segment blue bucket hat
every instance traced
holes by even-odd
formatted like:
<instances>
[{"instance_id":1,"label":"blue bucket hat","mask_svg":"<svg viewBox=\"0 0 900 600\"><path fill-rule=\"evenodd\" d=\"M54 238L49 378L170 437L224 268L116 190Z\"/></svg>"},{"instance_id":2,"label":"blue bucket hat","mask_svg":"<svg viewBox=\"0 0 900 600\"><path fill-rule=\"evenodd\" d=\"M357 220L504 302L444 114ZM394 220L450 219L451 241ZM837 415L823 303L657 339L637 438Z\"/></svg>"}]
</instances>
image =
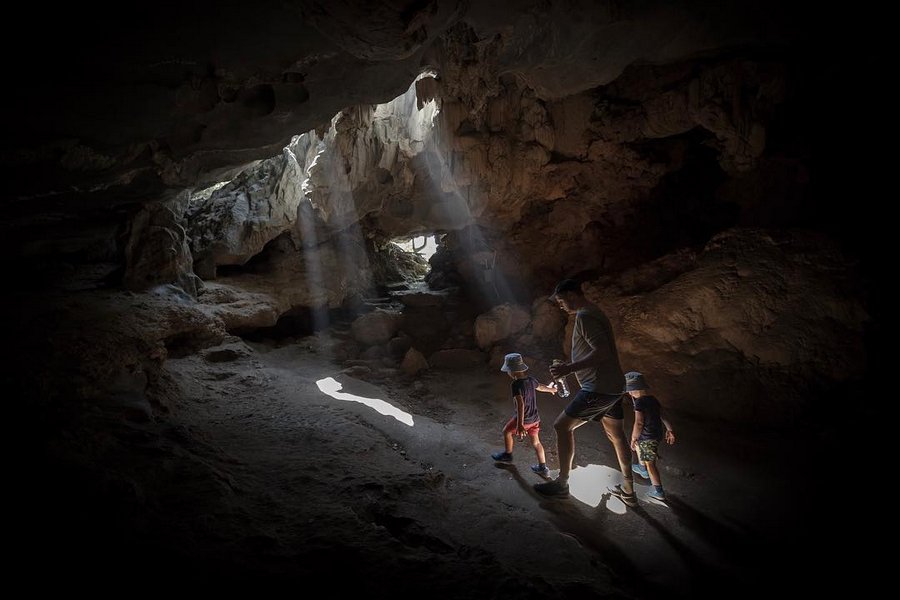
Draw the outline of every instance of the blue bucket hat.
<instances>
[{"instance_id":1,"label":"blue bucket hat","mask_svg":"<svg viewBox=\"0 0 900 600\"><path fill-rule=\"evenodd\" d=\"M505 356L503 365L501 368L501 372L519 372L528 370L528 366L524 362L522 355L518 353L510 353Z\"/></svg>"},{"instance_id":2,"label":"blue bucket hat","mask_svg":"<svg viewBox=\"0 0 900 600\"><path fill-rule=\"evenodd\" d=\"M625 390L626 392L646 390L651 387L646 382L643 375L640 372L632 371L625 374L625 379L626 383Z\"/></svg>"}]
</instances>

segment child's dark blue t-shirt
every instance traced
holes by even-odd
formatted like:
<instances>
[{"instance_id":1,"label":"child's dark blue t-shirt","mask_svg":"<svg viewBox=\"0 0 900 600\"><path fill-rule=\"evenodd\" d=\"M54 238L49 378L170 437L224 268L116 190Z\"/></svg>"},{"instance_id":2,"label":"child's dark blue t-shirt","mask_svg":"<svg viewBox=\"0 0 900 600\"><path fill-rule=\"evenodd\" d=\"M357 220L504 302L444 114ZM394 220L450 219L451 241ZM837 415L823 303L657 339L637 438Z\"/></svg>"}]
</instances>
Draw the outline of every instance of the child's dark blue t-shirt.
<instances>
[{"instance_id":1,"label":"child's dark blue t-shirt","mask_svg":"<svg viewBox=\"0 0 900 600\"><path fill-rule=\"evenodd\" d=\"M634 410L642 412L644 419L643 427L639 437L639 441L648 440L661 440L664 436L664 427L661 418L661 406L657 399L651 395L646 395L641 397L633 399L634 403Z\"/></svg>"},{"instance_id":2,"label":"child's dark blue t-shirt","mask_svg":"<svg viewBox=\"0 0 900 600\"><path fill-rule=\"evenodd\" d=\"M536 387L540 382L534 377L529 376L527 377L513 380L511 386L512 395L514 400L517 395L521 395L524 400L524 424L530 424L540 420L536 400ZM513 416L517 416L516 412Z\"/></svg>"}]
</instances>

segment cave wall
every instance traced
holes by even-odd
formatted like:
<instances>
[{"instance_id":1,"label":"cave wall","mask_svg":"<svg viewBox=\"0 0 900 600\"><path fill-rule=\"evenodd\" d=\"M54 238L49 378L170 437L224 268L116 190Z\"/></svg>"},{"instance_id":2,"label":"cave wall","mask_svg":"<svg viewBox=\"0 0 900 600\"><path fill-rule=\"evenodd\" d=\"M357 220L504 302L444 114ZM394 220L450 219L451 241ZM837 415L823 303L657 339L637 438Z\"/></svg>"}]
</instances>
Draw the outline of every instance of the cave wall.
<instances>
[{"instance_id":1,"label":"cave wall","mask_svg":"<svg viewBox=\"0 0 900 600\"><path fill-rule=\"evenodd\" d=\"M766 426L800 422L811 413L842 405L866 373L868 361L864 333L870 319L864 298L860 295L861 281L857 266L830 238L804 230L764 230L736 227L717 234L698 252L681 250L613 276L604 276L586 285L586 296L605 309L615 329L624 369L643 371L665 406L706 418L752 423Z\"/></svg>"},{"instance_id":2,"label":"cave wall","mask_svg":"<svg viewBox=\"0 0 900 600\"><path fill-rule=\"evenodd\" d=\"M840 327L829 333L828 317L802 326L816 335L784 334L793 346L776 359L758 354L756 321L729 316L728 304L696 299L705 314L718 312L735 332L709 346L722 351L717 373L752 378L753 355L780 374L794 356L807 398L822 386L859 377L867 366L847 359L828 365L804 357L840 343L862 357L875 252L864 209L875 195L859 147L879 115L856 93L878 70L868 41L834 47L822 32L857 30L827 15L813 27L802 7L770 3L639 3L565 1L481 4L449 1L363 5L347 2L264 2L250 7L204 3L146 10L139 20L98 7L67 7L47 20L46 49L67 57L66 68L52 77L26 56L13 64L23 92L16 95L1 160L7 189L2 234L4 262L22 288L12 304L28 305L36 292L128 289L143 294L173 283L195 301L217 332L272 326L292 310L346 307L386 281L388 269L374 268L389 237L436 231L444 237L429 280L437 287L462 284L484 313L506 302L532 310L559 277L577 275L593 286L617 287L635 272L688 255L713 264L724 255L710 251L719 235L757 240L734 263L756 273L759 256L790 267L830 306ZM629 360L665 374L668 394L692 412L703 413L699 382L713 366L689 362L698 379L678 380L689 393L676 391L672 353L693 351L634 329L618 299L598 296L621 324L623 340L643 339L642 352L622 341ZM821 264L854 264L862 307L815 279ZM798 266L792 254L772 254L766 241L787 233L825 236ZM651 288L641 293L659 323L696 310ZM759 413L749 398L708 414L746 419ZM788 322L801 322L802 304L783 301L774 308ZM732 297L756 299L758 283L740 278ZM778 390L764 386L759 391L780 399L797 387L782 374ZM708 286L695 267L677 276L685 285ZM836 114L854 115L858 128L829 120ZM848 84L834 85L837 72Z\"/></svg>"}]
</instances>

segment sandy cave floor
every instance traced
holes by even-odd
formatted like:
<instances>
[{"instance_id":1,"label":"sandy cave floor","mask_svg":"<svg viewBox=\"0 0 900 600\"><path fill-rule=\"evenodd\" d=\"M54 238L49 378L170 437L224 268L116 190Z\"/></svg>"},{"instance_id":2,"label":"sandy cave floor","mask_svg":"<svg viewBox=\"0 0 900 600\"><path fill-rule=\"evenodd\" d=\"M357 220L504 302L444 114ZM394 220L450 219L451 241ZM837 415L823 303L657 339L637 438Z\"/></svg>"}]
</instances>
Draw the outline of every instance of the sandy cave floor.
<instances>
[{"instance_id":1,"label":"sandy cave floor","mask_svg":"<svg viewBox=\"0 0 900 600\"><path fill-rule=\"evenodd\" d=\"M670 500L667 506L646 501L647 481L636 478L641 507L629 509L603 491L620 480L614 454L599 425L589 423L577 431L571 500L543 499L531 489L542 480L528 469L535 459L531 446L518 442L513 466L497 466L488 455L501 447L500 428L511 412L508 377L484 368L465 371L432 371L415 378L398 377L376 385L349 377L330 357L327 338L309 337L277 343L246 343L234 337L224 345L165 363L178 402L170 414L177 449L164 452L155 465L164 472L146 503L149 515L132 519L150 551L152 580L169 579L222 588L326 585L338 597L353 593L386 598L426 594L439 597L504 598L658 597L755 596L761 589L808 589L813 573L840 564L845 573L849 566L839 556L840 540L854 535L851 511L834 511L835 502L802 505L803 449L813 442L704 424L673 416L679 443L666 449L661 463ZM330 378L341 384L341 393L380 399L411 416L412 426L361 403L331 398L316 385ZM541 393L538 400L544 423L542 435L551 468L558 467L552 422L566 401ZM837 512L842 523L824 523Z\"/></svg>"}]
</instances>

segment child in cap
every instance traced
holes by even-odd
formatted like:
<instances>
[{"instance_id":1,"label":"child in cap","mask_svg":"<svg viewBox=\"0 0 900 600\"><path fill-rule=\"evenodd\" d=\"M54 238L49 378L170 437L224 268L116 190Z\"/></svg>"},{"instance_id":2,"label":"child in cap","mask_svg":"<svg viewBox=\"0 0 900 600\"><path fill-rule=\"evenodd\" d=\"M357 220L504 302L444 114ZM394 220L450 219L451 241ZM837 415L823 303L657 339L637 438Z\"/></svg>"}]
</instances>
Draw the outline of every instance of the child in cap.
<instances>
[{"instance_id":1,"label":"child in cap","mask_svg":"<svg viewBox=\"0 0 900 600\"><path fill-rule=\"evenodd\" d=\"M659 443L664 439L669 444L675 444L675 435L670 423L662 417L661 406L657 399L647 391L649 387L641 373L633 371L625 374L626 386L625 391L633 398L635 420L631 437L631 448L638 453L639 464L632 464L632 470L642 477L651 479L652 487L647 496L656 500L665 501L666 497L661 481L659 470L656 465Z\"/></svg>"},{"instance_id":2,"label":"child in cap","mask_svg":"<svg viewBox=\"0 0 900 600\"><path fill-rule=\"evenodd\" d=\"M550 472L546 465L545 452L539 437L540 421L536 399L536 391L556 393L556 386L547 386L540 383L536 378L526 375L528 367L524 362L522 355L517 353L506 354L501 371L507 372L512 379L511 391L516 407L515 415L505 424L503 431L505 446L505 451L493 453L491 458L500 462L512 462L513 440L514 433L522 440L526 434L530 436L539 463L531 466L532 471L546 477Z\"/></svg>"}]
</instances>

